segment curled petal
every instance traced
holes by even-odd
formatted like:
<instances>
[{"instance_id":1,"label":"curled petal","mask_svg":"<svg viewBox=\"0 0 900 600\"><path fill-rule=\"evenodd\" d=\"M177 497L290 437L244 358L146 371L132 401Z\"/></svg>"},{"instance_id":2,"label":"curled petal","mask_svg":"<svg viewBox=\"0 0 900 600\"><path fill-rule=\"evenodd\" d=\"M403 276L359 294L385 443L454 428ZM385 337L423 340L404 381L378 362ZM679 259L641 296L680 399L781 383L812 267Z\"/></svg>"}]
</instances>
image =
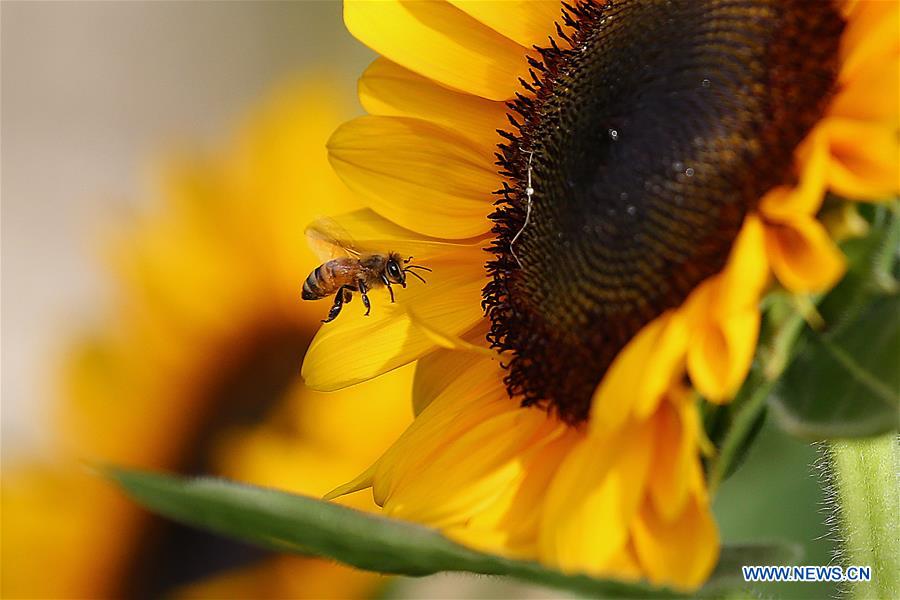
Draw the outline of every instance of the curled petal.
<instances>
[{"instance_id":1,"label":"curled petal","mask_svg":"<svg viewBox=\"0 0 900 600\"><path fill-rule=\"evenodd\" d=\"M827 172L828 187L841 196L857 200L885 200L900 191L900 134L896 127L887 127L880 123L870 123L834 117L823 121L819 126L819 132L828 140L830 160Z\"/></svg>"},{"instance_id":2,"label":"curled petal","mask_svg":"<svg viewBox=\"0 0 900 600\"><path fill-rule=\"evenodd\" d=\"M679 401L669 401L661 403L656 419L657 429L655 436L655 451L651 466L649 490L656 514L663 520L671 521L681 514L691 492L692 470L700 469L698 457L698 448L700 444L699 421L696 404L690 394L684 394L685 398Z\"/></svg>"},{"instance_id":3,"label":"curled petal","mask_svg":"<svg viewBox=\"0 0 900 600\"><path fill-rule=\"evenodd\" d=\"M800 218L789 224L771 225L766 228L766 244L768 256L773 270L781 283L790 290L798 293L822 291L830 288L842 277L846 269L846 259L823 226L814 218Z\"/></svg>"},{"instance_id":4,"label":"curled petal","mask_svg":"<svg viewBox=\"0 0 900 600\"><path fill-rule=\"evenodd\" d=\"M706 399L716 402L724 402L731 398L743 381L750 368L758 337L760 322L760 314L757 307L753 306L742 311L733 313L724 319L711 321L693 332L687 356L687 364L692 383Z\"/></svg>"},{"instance_id":5,"label":"curled petal","mask_svg":"<svg viewBox=\"0 0 900 600\"><path fill-rule=\"evenodd\" d=\"M714 305L702 309L706 316L701 318L707 318L711 314L721 319L726 319L731 313L744 311L749 307L757 306L769 283L769 266L766 254L765 239L765 227L757 215L750 214L746 217L742 228L732 248L726 267L719 277L710 282L714 292L710 298Z\"/></svg>"},{"instance_id":6,"label":"curled petal","mask_svg":"<svg viewBox=\"0 0 900 600\"><path fill-rule=\"evenodd\" d=\"M693 589L702 584L710 574L718 557L719 542L717 528L706 504L694 496L686 504L681 514L673 520L666 520L660 517L650 501L645 502L632 528L635 550L644 572L650 581L658 585L668 585L682 589Z\"/></svg>"}]
</instances>

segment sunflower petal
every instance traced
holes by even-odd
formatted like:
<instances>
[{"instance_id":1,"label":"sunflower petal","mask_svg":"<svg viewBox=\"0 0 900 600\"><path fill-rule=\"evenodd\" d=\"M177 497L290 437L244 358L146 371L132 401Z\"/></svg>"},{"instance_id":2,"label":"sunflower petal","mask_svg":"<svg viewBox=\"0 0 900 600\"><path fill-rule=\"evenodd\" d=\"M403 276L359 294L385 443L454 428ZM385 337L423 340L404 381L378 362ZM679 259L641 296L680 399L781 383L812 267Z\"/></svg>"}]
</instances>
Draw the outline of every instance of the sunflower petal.
<instances>
[{"instance_id":1,"label":"sunflower petal","mask_svg":"<svg viewBox=\"0 0 900 600\"><path fill-rule=\"evenodd\" d=\"M486 233L491 226L487 216L492 210L492 191L498 187L498 176L491 166L494 160L462 136L423 121L405 118L367 116L348 122L335 131L328 144L332 164L338 174L351 189L369 201L373 209L392 218L401 226L430 236L448 238L468 238Z\"/></svg>"},{"instance_id":2,"label":"sunflower petal","mask_svg":"<svg viewBox=\"0 0 900 600\"><path fill-rule=\"evenodd\" d=\"M813 215L819 210L825 195L826 170L828 165L828 145L823 135L813 132L797 151L797 158L802 164L799 184L795 186L777 186L764 195L759 204L759 211L769 220L788 220L797 215Z\"/></svg>"},{"instance_id":3,"label":"sunflower petal","mask_svg":"<svg viewBox=\"0 0 900 600\"><path fill-rule=\"evenodd\" d=\"M555 34L555 22L561 18L562 5L559 0L449 0L453 5L499 33L527 48L537 45L546 45L548 37Z\"/></svg>"},{"instance_id":4,"label":"sunflower petal","mask_svg":"<svg viewBox=\"0 0 900 600\"><path fill-rule=\"evenodd\" d=\"M716 305L702 309L705 314L700 317L705 319L711 314L724 318L734 312L757 306L769 282L769 267L766 254L765 237L765 229L759 217L751 214L746 217L743 225L734 243L725 268L719 277L710 283L713 287L714 293L711 299Z\"/></svg>"},{"instance_id":5,"label":"sunflower petal","mask_svg":"<svg viewBox=\"0 0 900 600\"><path fill-rule=\"evenodd\" d=\"M370 209L362 209L322 219L314 223L322 230L334 229L336 242L348 244L357 251L373 253L398 252L404 259L408 257L417 258L417 262L467 250L476 250L485 244L479 240L453 241L425 236L399 226ZM313 245L327 242L317 237L309 241ZM331 259L334 255L325 257Z\"/></svg>"},{"instance_id":6,"label":"sunflower petal","mask_svg":"<svg viewBox=\"0 0 900 600\"><path fill-rule=\"evenodd\" d=\"M771 225L766 228L766 244L769 261L776 276L783 285L792 291L800 293L822 291L830 288L842 277L846 269L846 261L844 255L832 240L823 226L813 218L797 218L789 224Z\"/></svg>"},{"instance_id":7,"label":"sunflower petal","mask_svg":"<svg viewBox=\"0 0 900 600\"><path fill-rule=\"evenodd\" d=\"M726 318L712 321L699 328L693 333L687 356L687 364L692 383L707 400L715 402L726 402L737 390L749 371L758 338L760 322L760 314L757 306L751 306L742 311L732 313Z\"/></svg>"},{"instance_id":8,"label":"sunflower petal","mask_svg":"<svg viewBox=\"0 0 900 600\"><path fill-rule=\"evenodd\" d=\"M367 318L356 302L345 307L337 320L322 327L311 344L304 361L302 375L309 387L322 391L332 391L370 379L414 360L435 348L433 337L415 325L401 303L415 305L418 316L429 322L439 323L442 331L458 334L469 329L483 318L480 303L483 274L480 270L480 253L471 253L432 260L429 265L434 271L427 286L412 281L408 288L396 292L398 304L391 304L386 290L371 291L372 314Z\"/></svg>"},{"instance_id":9,"label":"sunflower petal","mask_svg":"<svg viewBox=\"0 0 900 600\"><path fill-rule=\"evenodd\" d=\"M696 404L690 401L690 394L685 394L686 400L674 402L663 402L655 418L657 425L655 454L651 464L651 470L649 478L649 489L656 513L664 520L671 521L681 513L689 497L691 476L691 469L699 468L697 457L698 443L697 439L698 419Z\"/></svg>"},{"instance_id":10,"label":"sunflower petal","mask_svg":"<svg viewBox=\"0 0 900 600\"><path fill-rule=\"evenodd\" d=\"M405 477L384 504L386 514L439 527L465 523L499 498L512 486L522 481L526 475L523 456L534 452L553 437L553 432L565 426L551 420L543 411L522 410L514 403L510 403L508 410L480 421L416 469L415 477Z\"/></svg>"},{"instance_id":11,"label":"sunflower petal","mask_svg":"<svg viewBox=\"0 0 900 600\"><path fill-rule=\"evenodd\" d=\"M447 536L471 546L522 558L532 559L537 553L536 540L542 511L535 509L541 502L547 489L561 464L578 438L572 431L544 430L542 436L534 441L529 449L521 454L522 476L500 493L496 498L463 524L447 528L443 531Z\"/></svg>"},{"instance_id":12,"label":"sunflower petal","mask_svg":"<svg viewBox=\"0 0 900 600\"><path fill-rule=\"evenodd\" d=\"M628 529L640 507L644 495L649 464L654 445L652 422L631 423L631 425L609 435L587 434L566 458L547 492L540 532L539 547L542 560L556 565L565 572L583 572L600 576L617 576L612 570L617 556L622 553L628 542Z\"/></svg>"},{"instance_id":13,"label":"sunflower petal","mask_svg":"<svg viewBox=\"0 0 900 600\"><path fill-rule=\"evenodd\" d=\"M383 506L407 478L415 478L420 468L434 459L449 445L481 422L517 408L517 404L506 396L496 365L485 359L472 366L466 378L454 380L421 413L375 464L373 491L375 501Z\"/></svg>"},{"instance_id":14,"label":"sunflower petal","mask_svg":"<svg viewBox=\"0 0 900 600\"><path fill-rule=\"evenodd\" d=\"M683 589L694 589L703 583L715 565L719 549L717 529L707 507L695 498L687 503L685 510L676 520L666 521L657 514L649 501L645 503L632 530L636 553L646 575L652 583L669 585Z\"/></svg>"},{"instance_id":15,"label":"sunflower petal","mask_svg":"<svg viewBox=\"0 0 900 600\"><path fill-rule=\"evenodd\" d=\"M835 117L881 122L897 127L900 120L900 79L897 75L900 70L900 53L894 56L860 65L852 81L844 84L833 100L828 110L828 114Z\"/></svg>"},{"instance_id":16,"label":"sunflower petal","mask_svg":"<svg viewBox=\"0 0 900 600\"><path fill-rule=\"evenodd\" d=\"M449 87L492 100L505 100L511 97L516 89L518 78L527 76L528 66L523 47L479 22L450 4L442 1L419 2L395 0L370 1L364 0L347 0L344 4L344 21L351 34L376 52L404 67Z\"/></svg>"},{"instance_id":17,"label":"sunflower petal","mask_svg":"<svg viewBox=\"0 0 900 600\"><path fill-rule=\"evenodd\" d=\"M895 127L878 123L859 122L850 119L828 118L819 125L820 132L828 141L831 158L827 171L829 187L838 194L851 199L864 200L881 200L900 192L900 137Z\"/></svg>"},{"instance_id":18,"label":"sunflower petal","mask_svg":"<svg viewBox=\"0 0 900 600\"><path fill-rule=\"evenodd\" d=\"M858 0L847 15L847 25L841 39L841 67L840 80L844 82L852 80L864 65L881 62L880 59L896 55L900 50L900 38L897 34L897 28L900 21L900 4L893 0ZM891 78L897 78L895 73Z\"/></svg>"},{"instance_id":19,"label":"sunflower petal","mask_svg":"<svg viewBox=\"0 0 900 600\"><path fill-rule=\"evenodd\" d=\"M652 412L683 363L688 338L684 320L680 314L670 312L656 319L641 330L626 346L615 359L595 392L592 407L591 429L598 431L618 429L630 414L635 413L640 418L644 418Z\"/></svg>"},{"instance_id":20,"label":"sunflower petal","mask_svg":"<svg viewBox=\"0 0 900 600\"><path fill-rule=\"evenodd\" d=\"M465 384L473 383L468 375L470 369L485 359L484 354L479 352L470 352L440 348L422 357L417 361L413 389L413 402L414 414L418 415L453 382L459 380L465 387L457 393L468 393L469 389ZM499 361L495 361L499 381L500 366ZM483 339L483 335L479 335L477 339ZM464 340L471 336L463 335ZM476 326L476 330L482 329Z\"/></svg>"},{"instance_id":21,"label":"sunflower petal","mask_svg":"<svg viewBox=\"0 0 900 600\"><path fill-rule=\"evenodd\" d=\"M373 115L409 117L427 121L464 135L473 141L488 148L493 148L498 142L497 129L509 127L506 104L451 90L383 58L378 58L369 67L360 79L358 88L360 101L367 112Z\"/></svg>"},{"instance_id":22,"label":"sunflower petal","mask_svg":"<svg viewBox=\"0 0 900 600\"><path fill-rule=\"evenodd\" d=\"M444 331L433 323L419 316L412 306L407 305L406 309L412 323L426 334L439 347L452 350L477 353L495 360L499 357L497 352L490 349L484 344L471 343L462 336Z\"/></svg>"}]
</instances>

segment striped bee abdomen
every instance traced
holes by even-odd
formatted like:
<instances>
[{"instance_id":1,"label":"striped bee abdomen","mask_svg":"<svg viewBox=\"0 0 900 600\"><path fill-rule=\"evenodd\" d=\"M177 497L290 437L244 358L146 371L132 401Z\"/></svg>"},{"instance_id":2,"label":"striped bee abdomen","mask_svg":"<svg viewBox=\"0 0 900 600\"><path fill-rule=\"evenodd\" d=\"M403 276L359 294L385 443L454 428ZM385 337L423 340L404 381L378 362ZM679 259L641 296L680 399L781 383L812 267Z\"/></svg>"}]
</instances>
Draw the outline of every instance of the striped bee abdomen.
<instances>
[{"instance_id":1,"label":"striped bee abdomen","mask_svg":"<svg viewBox=\"0 0 900 600\"><path fill-rule=\"evenodd\" d=\"M307 300L315 300L327 297L335 293L343 286L348 284L352 279L351 273L352 259L335 259L322 264L310 273L304 282L302 290L302 299Z\"/></svg>"}]
</instances>

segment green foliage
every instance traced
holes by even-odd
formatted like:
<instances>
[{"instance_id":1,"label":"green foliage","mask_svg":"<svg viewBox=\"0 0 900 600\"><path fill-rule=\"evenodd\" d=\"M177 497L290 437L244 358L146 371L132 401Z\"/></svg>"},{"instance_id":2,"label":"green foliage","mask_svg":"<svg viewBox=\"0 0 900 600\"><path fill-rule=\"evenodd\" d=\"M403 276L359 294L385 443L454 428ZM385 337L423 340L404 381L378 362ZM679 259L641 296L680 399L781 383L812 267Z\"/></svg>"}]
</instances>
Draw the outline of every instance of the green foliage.
<instances>
[{"instance_id":1,"label":"green foliage","mask_svg":"<svg viewBox=\"0 0 900 600\"><path fill-rule=\"evenodd\" d=\"M848 242L843 248L849 259L848 272L840 284L820 301L818 309L824 323L824 328L805 327L794 350L795 358L781 379L771 402L776 419L788 432L810 439L829 439L870 436L896 430L900 420L900 296L896 279L900 238L900 218L896 202L890 209L884 208L875 213L869 236Z\"/></svg>"},{"instance_id":2,"label":"green foliage","mask_svg":"<svg viewBox=\"0 0 900 600\"><path fill-rule=\"evenodd\" d=\"M900 320L900 298L894 295L877 299L857 319L847 322L845 327L823 334L809 332L803 341L803 348L783 378L771 404L779 423L788 431L799 436L814 439L827 439L870 436L891 431L897 428L900 415Z\"/></svg>"},{"instance_id":3,"label":"green foliage","mask_svg":"<svg viewBox=\"0 0 900 600\"><path fill-rule=\"evenodd\" d=\"M362 569L387 573L419 576L444 571L465 571L482 574L507 576L592 597L617 598L683 598L675 591L578 575L567 575L532 562L513 560L472 550L451 541L433 529L365 513L321 500L209 478L186 479L164 475L109 468L103 471L138 502L158 513L184 523L245 540L276 551L327 557ZM794 549L773 545L746 545L724 549L717 572L700 595L719 597L735 589L741 564L788 564L797 558Z\"/></svg>"},{"instance_id":4,"label":"green foliage","mask_svg":"<svg viewBox=\"0 0 900 600\"><path fill-rule=\"evenodd\" d=\"M716 407L705 405L704 424L708 436L719 451L705 462L712 491L740 465L770 407L779 425L789 433L807 439L830 439L872 436L898 429L900 421L900 286L897 281L900 249L900 201L870 209L868 235L843 243L842 248L848 260L848 271L840 283L826 295L816 298L815 312L821 323L807 324L808 313L800 309L796 300L782 290L770 294L763 303L764 318L756 359L744 384L731 405Z\"/></svg>"}]
</instances>

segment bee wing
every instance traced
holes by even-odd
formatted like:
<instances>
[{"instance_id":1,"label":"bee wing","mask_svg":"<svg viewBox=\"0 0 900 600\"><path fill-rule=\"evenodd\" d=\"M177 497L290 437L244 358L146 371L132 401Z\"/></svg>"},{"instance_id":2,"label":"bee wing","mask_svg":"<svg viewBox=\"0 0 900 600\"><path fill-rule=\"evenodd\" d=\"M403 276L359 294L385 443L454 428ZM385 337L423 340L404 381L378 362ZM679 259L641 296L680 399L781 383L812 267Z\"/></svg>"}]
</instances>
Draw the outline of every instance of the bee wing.
<instances>
[{"instance_id":1,"label":"bee wing","mask_svg":"<svg viewBox=\"0 0 900 600\"><path fill-rule=\"evenodd\" d=\"M324 217L316 220L307 227L305 231L306 238L310 248L323 262L342 257L360 258L360 253L351 235L339 224L331 218Z\"/></svg>"}]
</instances>

